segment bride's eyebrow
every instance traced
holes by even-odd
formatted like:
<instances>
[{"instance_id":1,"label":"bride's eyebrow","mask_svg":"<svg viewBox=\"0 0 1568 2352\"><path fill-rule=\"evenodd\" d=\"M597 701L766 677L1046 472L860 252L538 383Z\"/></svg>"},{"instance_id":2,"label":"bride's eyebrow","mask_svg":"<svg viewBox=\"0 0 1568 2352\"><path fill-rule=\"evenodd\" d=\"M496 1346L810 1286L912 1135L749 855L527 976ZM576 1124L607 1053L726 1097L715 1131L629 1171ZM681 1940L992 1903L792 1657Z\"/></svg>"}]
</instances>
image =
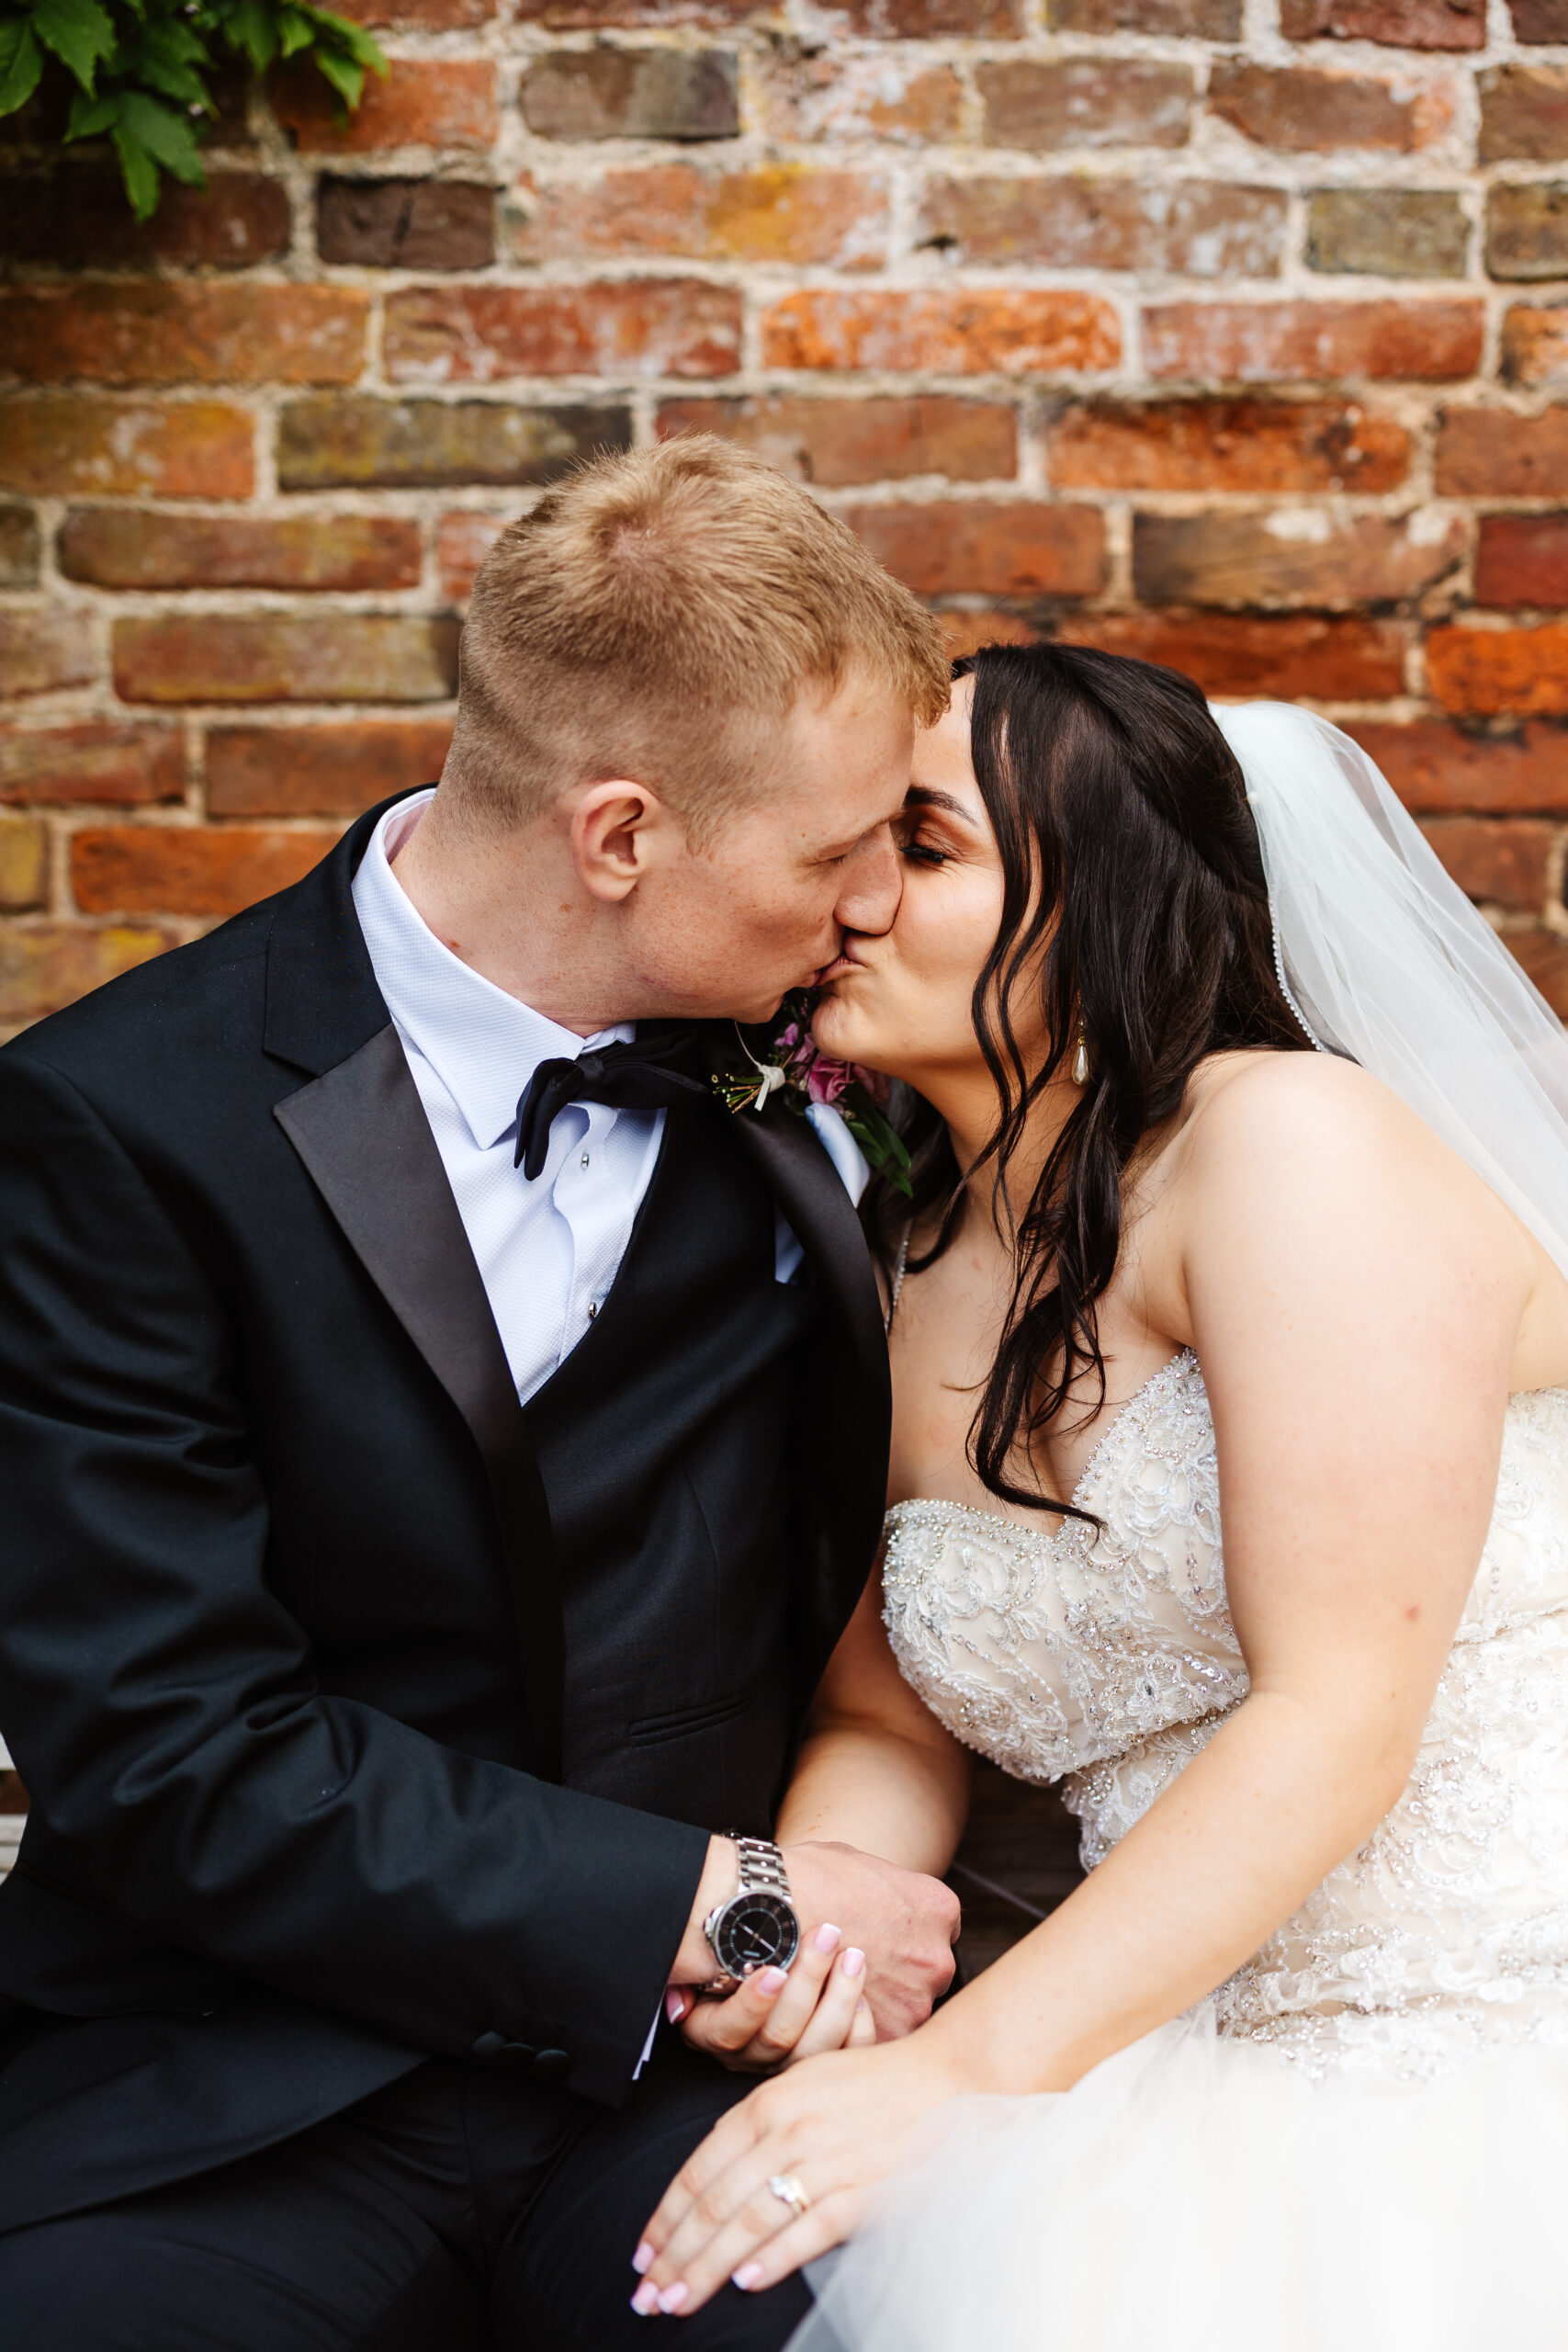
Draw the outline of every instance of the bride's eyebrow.
<instances>
[{"instance_id":1,"label":"bride's eyebrow","mask_svg":"<svg viewBox=\"0 0 1568 2352\"><path fill-rule=\"evenodd\" d=\"M974 830L974 817L960 799L939 789L912 784L906 792L905 809L934 809L953 817L970 829Z\"/></svg>"}]
</instances>

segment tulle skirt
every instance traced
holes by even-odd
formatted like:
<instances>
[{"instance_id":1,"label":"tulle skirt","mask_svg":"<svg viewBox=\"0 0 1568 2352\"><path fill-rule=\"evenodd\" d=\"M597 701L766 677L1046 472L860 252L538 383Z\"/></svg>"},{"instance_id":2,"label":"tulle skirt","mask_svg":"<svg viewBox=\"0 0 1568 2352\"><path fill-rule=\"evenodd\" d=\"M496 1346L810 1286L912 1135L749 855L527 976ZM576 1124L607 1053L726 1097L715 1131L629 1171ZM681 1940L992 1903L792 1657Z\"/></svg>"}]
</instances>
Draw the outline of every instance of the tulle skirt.
<instances>
[{"instance_id":1,"label":"tulle skirt","mask_svg":"<svg viewBox=\"0 0 1568 2352\"><path fill-rule=\"evenodd\" d=\"M788 2352L1540 2352L1568 2346L1568 2049L1518 2045L1414 2083L1375 2067L1311 2075L1271 2047L1216 2038L1207 2009L1158 2031L1097 2068L1067 2095L961 2099L935 2119L924 2158L889 2185L857 2239L812 2269L818 2304Z\"/></svg>"}]
</instances>

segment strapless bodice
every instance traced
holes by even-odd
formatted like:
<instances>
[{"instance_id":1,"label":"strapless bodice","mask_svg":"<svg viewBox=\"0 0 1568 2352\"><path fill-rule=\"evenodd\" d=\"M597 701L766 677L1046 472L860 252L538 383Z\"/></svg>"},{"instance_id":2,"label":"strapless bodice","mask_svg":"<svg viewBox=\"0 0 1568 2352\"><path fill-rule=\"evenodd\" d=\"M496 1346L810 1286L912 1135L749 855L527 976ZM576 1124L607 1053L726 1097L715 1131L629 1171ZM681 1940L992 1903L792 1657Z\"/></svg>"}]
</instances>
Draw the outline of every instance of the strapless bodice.
<instances>
[{"instance_id":1,"label":"strapless bodice","mask_svg":"<svg viewBox=\"0 0 1568 2352\"><path fill-rule=\"evenodd\" d=\"M1413 2072L1431 2069L1476 2043L1534 2035L1568 2041L1568 1389L1517 1396L1507 1407L1496 1499L1484 1549L1408 1788L1392 1813L1217 1997L1222 2030L1280 2041L1314 2066L1375 2052ZM1112 1418L1072 1497L1097 1519L1029 1527L960 1505L914 1500L888 1512L884 1576L886 1622L902 1672L950 1730L1018 1778L1064 1783L1090 1868L1129 1829L1246 1695L1248 1677L1226 1604L1214 1432L1198 1362L1182 1352Z\"/></svg>"}]
</instances>

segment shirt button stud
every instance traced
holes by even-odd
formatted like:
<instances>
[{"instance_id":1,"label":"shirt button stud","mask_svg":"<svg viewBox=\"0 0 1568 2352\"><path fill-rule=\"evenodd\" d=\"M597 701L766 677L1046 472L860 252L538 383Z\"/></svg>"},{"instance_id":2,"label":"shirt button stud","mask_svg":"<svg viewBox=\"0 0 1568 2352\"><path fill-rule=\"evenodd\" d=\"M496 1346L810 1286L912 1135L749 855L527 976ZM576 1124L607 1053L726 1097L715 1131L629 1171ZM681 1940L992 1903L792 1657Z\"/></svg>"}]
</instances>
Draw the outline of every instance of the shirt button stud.
<instances>
[{"instance_id":1,"label":"shirt button stud","mask_svg":"<svg viewBox=\"0 0 1568 2352\"><path fill-rule=\"evenodd\" d=\"M591 1301L588 1305L586 1312L589 1320L595 1320L598 1311L598 1306L597 1302Z\"/></svg>"},{"instance_id":2,"label":"shirt button stud","mask_svg":"<svg viewBox=\"0 0 1568 2352\"><path fill-rule=\"evenodd\" d=\"M591 1155L585 1151L580 1157L580 1166L585 1170L590 1167Z\"/></svg>"}]
</instances>

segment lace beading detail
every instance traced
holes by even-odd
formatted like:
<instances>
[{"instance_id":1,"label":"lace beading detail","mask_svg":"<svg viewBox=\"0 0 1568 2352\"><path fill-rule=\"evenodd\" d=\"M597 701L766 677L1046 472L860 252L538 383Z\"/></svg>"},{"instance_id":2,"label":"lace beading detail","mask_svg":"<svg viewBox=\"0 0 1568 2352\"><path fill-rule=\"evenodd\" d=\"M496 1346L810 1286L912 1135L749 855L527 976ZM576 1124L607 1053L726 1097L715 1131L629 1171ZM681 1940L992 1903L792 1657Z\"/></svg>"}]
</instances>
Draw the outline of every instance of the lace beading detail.
<instances>
[{"instance_id":1,"label":"lace beading detail","mask_svg":"<svg viewBox=\"0 0 1568 2352\"><path fill-rule=\"evenodd\" d=\"M1508 1408L1495 1509L1484 1551L1407 1788L1390 1815L1214 1998L1221 2032L1273 2043L1310 2069L1368 2065L1414 2077L1506 2041L1568 2041L1568 1389L1515 1397ZM913 1501L889 1512L884 1573L886 1623L901 1670L949 1729L1020 1779L1057 1781L1081 1823L1083 1860L1091 1869L1136 1822L1245 1696L1248 1681L1225 1601L1213 1429L1196 1358L1184 1352L1141 1390L1111 1423L1072 1498L1100 1518L1034 1529L959 1505Z\"/></svg>"}]
</instances>

